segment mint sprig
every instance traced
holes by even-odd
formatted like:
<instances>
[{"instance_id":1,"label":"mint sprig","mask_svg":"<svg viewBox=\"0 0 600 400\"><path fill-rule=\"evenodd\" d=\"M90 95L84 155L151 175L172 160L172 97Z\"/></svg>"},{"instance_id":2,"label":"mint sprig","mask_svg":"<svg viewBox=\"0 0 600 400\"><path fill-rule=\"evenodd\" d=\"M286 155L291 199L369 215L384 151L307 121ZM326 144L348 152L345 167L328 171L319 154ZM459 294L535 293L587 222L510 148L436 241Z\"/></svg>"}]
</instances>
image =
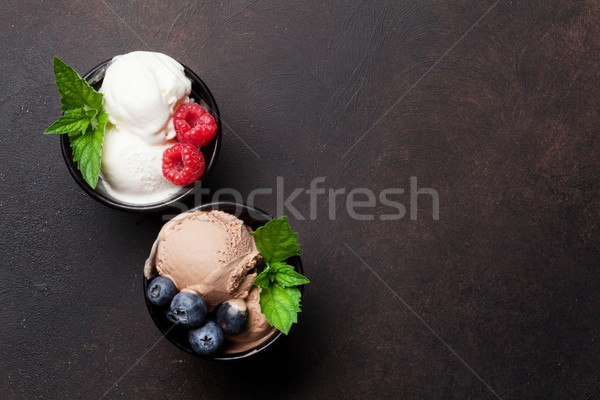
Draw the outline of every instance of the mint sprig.
<instances>
[{"instance_id":1,"label":"mint sprig","mask_svg":"<svg viewBox=\"0 0 600 400\"><path fill-rule=\"evenodd\" d=\"M265 288L261 288L259 302L261 308L261 312L265 315L269 323L277 328L287 335L291 327L292 323L297 323L297 313L301 311L299 306L301 294L299 290L295 287L285 288L276 283Z\"/></svg>"},{"instance_id":2,"label":"mint sprig","mask_svg":"<svg viewBox=\"0 0 600 400\"><path fill-rule=\"evenodd\" d=\"M310 283L310 281L304 276L296 272L292 266L282 262L278 263L274 263L267 266L255 279L254 284L260 287L266 288L272 282L276 282L283 287L292 287Z\"/></svg>"},{"instance_id":3,"label":"mint sprig","mask_svg":"<svg viewBox=\"0 0 600 400\"><path fill-rule=\"evenodd\" d=\"M292 232L291 228L288 222L287 215L278 219L273 219L263 226L257 229L253 234L257 248L267 264L283 261L288 258L299 254L300 247L297 242L298 234Z\"/></svg>"},{"instance_id":4,"label":"mint sprig","mask_svg":"<svg viewBox=\"0 0 600 400\"><path fill-rule=\"evenodd\" d=\"M68 134L73 153L73 158L87 183L94 189L97 184L100 171L103 135L108 116L102 105L103 94L97 92L82 78L78 75L76 71L58 58L54 56L54 73L64 115L45 130L44 134Z\"/></svg>"},{"instance_id":5,"label":"mint sprig","mask_svg":"<svg viewBox=\"0 0 600 400\"><path fill-rule=\"evenodd\" d=\"M262 312L266 317L268 322L287 335L293 323L297 323L297 313L301 311L300 306L301 293L296 286L311 283L308 279L295 271L293 267L282 261L299 254L300 248L297 241L298 235L292 231L286 216L277 219L273 219L252 233L257 247L266 263L258 270L260 271L253 283L258 286L260 290L259 304Z\"/></svg>"}]
</instances>

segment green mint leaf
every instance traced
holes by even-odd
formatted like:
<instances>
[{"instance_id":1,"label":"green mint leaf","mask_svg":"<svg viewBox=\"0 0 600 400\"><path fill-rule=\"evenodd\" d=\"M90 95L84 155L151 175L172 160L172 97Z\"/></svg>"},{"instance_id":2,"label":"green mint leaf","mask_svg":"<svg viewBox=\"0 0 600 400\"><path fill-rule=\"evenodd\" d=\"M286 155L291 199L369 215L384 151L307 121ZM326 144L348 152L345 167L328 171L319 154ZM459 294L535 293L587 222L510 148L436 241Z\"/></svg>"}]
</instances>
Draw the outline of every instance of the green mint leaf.
<instances>
[{"instance_id":1,"label":"green mint leaf","mask_svg":"<svg viewBox=\"0 0 600 400\"><path fill-rule=\"evenodd\" d=\"M261 288L268 288L268 287L272 280L270 277L269 271L269 267L268 267L258 274L253 283L255 285Z\"/></svg>"},{"instance_id":2,"label":"green mint leaf","mask_svg":"<svg viewBox=\"0 0 600 400\"><path fill-rule=\"evenodd\" d=\"M288 334L292 324L297 322L297 313L300 312L300 305L301 292L296 288L285 288L274 282L266 288L260 288L260 294L259 303L261 308L261 312L266 316L268 322L285 334Z\"/></svg>"},{"instance_id":3,"label":"green mint leaf","mask_svg":"<svg viewBox=\"0 0 600 400\"><path fill-rule=\"evenodd\" d=\"M56 57L54 57L54 73L59 93L61 97L60 100L62 104L61 109L65 111L82 108L93 109L98 111L102 109L102 94L95 91L84 79L79 76L75 70Z\"/></svg>"},{"instance_id":4,"label":"green mint leaf","mask_svg":"<svg viewBox=\"0 0 600 400\"><path fill-rule=\"evenodd\" d=\"M268 264L282 261L293 256L298 255L300 248L297 242L298 234L293 232L288 222L287 216L272 220L252 233L258 250Z\"/></svg>"},{"instance_id":5,"label":"green mint leaf","mask_svg":"<svg viewBox=\"0 0 600 400\"><path fill-rule=\"evenodd\" d=\"M73 158L87 183L95 189L99 178L101 159L102 142L108 115L103 109L103 95L97 92L83 79L78 75L76 71L58 58L54 56L54 69L55 81L60 95L61 109L66 112L43 133L48 134L68 134L73 154Z\"/></svg>"},{"instance_id":6,"label":"green mint leaf","mask_svg":"<svg viewBox=\"0 0 600 400\"><path fill-rule=\"evenodd\" d=\"M94 189L97 184L100 170L102 143L104 130L108 116L107 112L101 111L97 117L95 127L87 129L85 133L81 134L77 130L69 134L70 143L73 151L73 158L77 163L78 167L87 183Z\"/></svg>"},{"instance_id":7,"label":"green mint leaf","mask_svg":"<svg viewBox=\"0 0 600 400\"><path fill-rule=\"evenodd\" d=\"M277 282L283 287L291 287L311 283L306 277L295 271L291 265L282 262L278 262L270 265L259 274L255 279L254 284L265 289L273 282Z\"/></svg>"},{"instance_id":8,"label":"green mint leaf","mask_svg":"<svg viewBox=\"0 0 600 400\"><path fill-rule=\"evenodd\" d=\"M49 127L45 130L44 134L67 134L78 131L84 135L96 113L96 110L86 110L82 108L78 108L68 111Z\"/></svg>"},{"instance_id":9,"label":"green mint leaf","mask_svg":"<svg viewBox=\"0 0 600 400\"><path fill-rule=\"evenodd\" d=\"M260 288L260 295L259 302L261 310L269 323L287 335L293 323L297 322L297 314L300 310L300 303L301 293L295 286L309 283L308 279L295 271L292 266L283 262L287 258L298 255L300 249L297 241L298 233L293 233L286 217L272 220L252 233L257 247L263 258L265 263L258 267L258 274L253 283Z\"/></svg>"},{"instance_id":10,"label":"green mint leaf","mask_svg":"<svg viewBox=\"0 0 600 400\"><path fill-rule=\"evenodd\" d=\"M292 287L296 286L311 283L306 277L295 271L292 266L284 263L275 263L270 266L269 276L274 276L274 281L278 283L284 287Z\"/></svg>"}]
</instances>

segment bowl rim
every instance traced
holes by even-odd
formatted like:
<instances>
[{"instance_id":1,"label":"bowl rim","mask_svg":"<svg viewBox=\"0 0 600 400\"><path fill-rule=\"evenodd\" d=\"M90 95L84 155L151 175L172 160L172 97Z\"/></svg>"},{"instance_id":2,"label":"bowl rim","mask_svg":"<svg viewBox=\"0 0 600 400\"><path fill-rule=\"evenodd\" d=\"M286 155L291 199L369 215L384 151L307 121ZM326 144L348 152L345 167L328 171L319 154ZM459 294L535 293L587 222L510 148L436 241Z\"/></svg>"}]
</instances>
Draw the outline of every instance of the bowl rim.
<instances>
[{"instance_id":1,"label":"bowl rim","mask_svg":"<svg viewBox=\"0 0 600 400\"><path fill-rule=\"evenodd\" d=\"M202 356L185 347L169 335L169 329L159 324L155 315L155 308L149 301L146 295L149 281L142 273L143 283L142 287L144 292L143 293L147 308L152 320L163 336L179 349L186 353L205 360L211 360L226 361L244 359L250 357L263 351L279 340L283 334L281 331L277 331L275 335L258 345L258 347L235 353L229 355L222 353L215 357L210 357ZM275 217L258 208L243 203L239 203L224 201L218 201L197 206L185 212L188 213L199 211L204 211L217 210L226 212L230 209L245 211L252 215L258 216L264 220L261 226ZM304 274L302 262L300 256L296 256L294 266L297 272ZM303 285L298 287L303 296ZM246 223L240 216L235 216L241 219Z\"/></svg>"},{"instance_id":2,"label":"bowl rim","mask_svg":"<svg viewBox=\"0 0 600 400\"><path fill-rule=\"evenodd\" d=\"M138 205L123 203L119 201L108 197L91 188L83 178L73 159L68 135L61 135L60 143L62 155L68 170L73 178L77 183L90 197L104 205L117 210L123 211L149 213L162 211L175 203L183 200L193 193L196 186L208 177L214 168L220 151L222 139L222 128L220 114L217 104L211 92L205 82L193 71L185 65L180 63L183 66L185 75L191 80L193 85L197 84L200 88L200 93L206 96L208 106L217 124L217 133L214 139L214 148L209 158L209 162L201 178L192 184L183 187L184 191L180 194L167 200L161 202L144 205ZM114 58L101 62L82 77L89 83L90 79L98 74L102 74Z\"/></svg>"}]
</instances>

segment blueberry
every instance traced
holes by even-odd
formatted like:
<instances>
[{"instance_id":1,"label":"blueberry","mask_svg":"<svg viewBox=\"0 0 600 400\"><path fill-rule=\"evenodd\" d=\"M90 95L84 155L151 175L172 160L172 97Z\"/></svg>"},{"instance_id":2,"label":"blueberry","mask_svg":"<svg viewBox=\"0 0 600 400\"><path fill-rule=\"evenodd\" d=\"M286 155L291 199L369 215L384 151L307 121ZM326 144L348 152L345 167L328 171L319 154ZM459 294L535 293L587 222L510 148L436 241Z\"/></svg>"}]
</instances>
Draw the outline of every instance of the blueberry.
<instances>
[{"instance_id":1,"label":"blueberry","mask_svg":"<svg viewBox=\"0 0 600 400\"><path fill-rule=\"evenodd\" d=\"M235 303L239 302L226 302L219 306L216 311L216 321L224 333L232 336L237 335L245 331L248 326L248 320L249 314L248 310L243 303L243 310Z\"/></svg>"},{"instance_id":2,"label":"blueberry","mask_svg":"<svg viewBox=\"0 0 600 400\"><path fill-rule=\"evenodd\" d=\"M195 294L184 292L180 292L174 296L170 306L170 312L166 315L172 322L187 326L193 326L193 327L202 325L206 319L207 313L207 309L205 303L201 297Z\"/></svg>"},{"instance_id":3,"label":"blueberry","mask_svg":"<svg viewBox=\"0 0 600 400\"><path fill-rule=\"evenodd\" d=\"M151 303L156 306L164 306L170 303L177 292L177 289L171 279L164 277L160 276L153 279L148 286L147 295L148 298Z\"/></svg>"},{"instance_id":4,"label":"blueberry","mask_svg":"<svg viewBox=\"0 0 600 400\"><path fill-rule=\"evenodd\" d=\"M188 334L189 342L192 348L197 354L205 356L213 355L219 351L224 342L224 334L216 323L212 321L209 321L200 328L191 329Z\"/></svg>"}]
</instances>

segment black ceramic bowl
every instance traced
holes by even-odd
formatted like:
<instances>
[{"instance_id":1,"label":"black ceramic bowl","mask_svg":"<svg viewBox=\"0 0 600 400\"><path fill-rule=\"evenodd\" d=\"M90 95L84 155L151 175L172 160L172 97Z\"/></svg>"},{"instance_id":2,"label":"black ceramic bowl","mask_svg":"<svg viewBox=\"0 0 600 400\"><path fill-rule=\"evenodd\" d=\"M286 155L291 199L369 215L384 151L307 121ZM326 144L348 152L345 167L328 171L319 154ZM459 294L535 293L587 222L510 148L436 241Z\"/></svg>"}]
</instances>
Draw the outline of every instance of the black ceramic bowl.
<instances>
[{"instance_id":1,"label":"black ceramic bowl","mask_svg":"<svg viewBox=\"0 0 600 400\"><path fill-rule=\"evenodd\" d=\"M200 148L205 159L206 169L201 179L193 184L184 187L173 196L160 202L144 205L129 204L118 200L109 195L100 182L93 190L85 181L73 160L72 151L67 135L61 135L61 145L63 157L68 169L75 180L86 193L96 200L105 205L122 211L145 212L156 212L165 210L172 204L183 200L192 194L195 185L207 178L214 167L219 153L222 137L222 131L219 111L215 100L206 84L191 70L183 65L185 74L192 81L192 91L190 97L205 107L210 114L214 117L218 127L216 136L208 145ZM105 72L112 59L103 62L82 77L98 91L103 81Z\"/></svg>"},{"instance_id":2,"label":"black ceramic bowl","mask_svg":"<svg viewBox=\"0 0 600 400\"><path fill-rule=\"evenodd\" d=\"M143 282L144 296L148 310L154 322L163 335L173 344L178 348L183 351L201 358L206 358L195 353L189 345L187 334L187 328L176 326L166 318L165 310L155 306L150 303L146 295L150 281L144 275ZM203 211L218 210L229 213L238 217L254 230L270 221L273 217L262 210L245 205L227 202L217 202L199 206L189 211L191 212L199 210ZM254 348L238 353L221 353L209 359L222 360L231 360L248 358L264 350L278 340L283 334L279 330L274 335ZM303 274L303 267L300 257L296 256L285 261L294 267L297 272ZM304 288L300 285L299 289L302 293Z\"/></svg>"}]
</instances>

